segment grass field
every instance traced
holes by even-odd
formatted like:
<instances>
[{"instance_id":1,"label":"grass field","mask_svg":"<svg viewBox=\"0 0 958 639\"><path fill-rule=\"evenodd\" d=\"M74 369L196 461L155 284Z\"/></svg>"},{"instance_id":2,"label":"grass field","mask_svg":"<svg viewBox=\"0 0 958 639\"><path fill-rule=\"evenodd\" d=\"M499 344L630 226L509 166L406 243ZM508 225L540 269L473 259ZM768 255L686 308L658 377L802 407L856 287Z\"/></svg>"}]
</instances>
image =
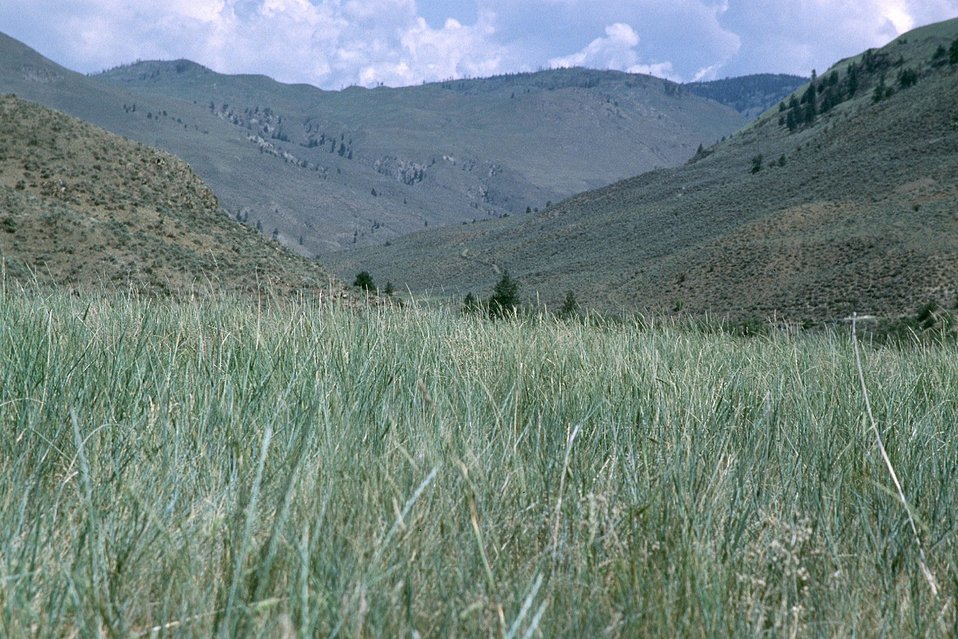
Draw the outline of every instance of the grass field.
<instances>
[{"instance_id":1,"label":"grass field","mask_svg":"<svg viewBox=\"0 0 958 639\"><path fill-rule=\"evenodd\" d=\"M893 349L863 346L861 370L874 418L909 505L901 503L867 415L852 343L845 335L741 337L638 323L604 327L542 321L488 323L437 310L348 309L226 301L170 303L127 298L5 294L0 302L0 634L9 637L264 636L491 636L496 637L955 636L958 575L958 349L953 345Z\"/></svg>"}]
</instances>

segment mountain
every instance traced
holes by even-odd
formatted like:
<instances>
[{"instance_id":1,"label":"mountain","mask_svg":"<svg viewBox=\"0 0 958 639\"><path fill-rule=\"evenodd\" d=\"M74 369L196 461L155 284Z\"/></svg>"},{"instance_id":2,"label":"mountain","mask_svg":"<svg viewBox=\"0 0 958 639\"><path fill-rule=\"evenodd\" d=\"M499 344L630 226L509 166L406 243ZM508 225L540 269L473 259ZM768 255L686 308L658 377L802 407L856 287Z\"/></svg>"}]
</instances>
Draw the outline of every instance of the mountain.
<instances>
[{"instance_id":1,"label":"mountain","mask_svg":"<svg viewBox=\"0 0 958 639\"><path fill-rule=\"evenodd\" d=\"M299 180L281 179L285 202L259 214L254 202L243 202L268 224L305 235L310 248L319 251L382 242L422 228L519 214L656 166L673 166L689 159L701 142L709 143L741 127L745 119L730 110L692 96L673 84L646 76L572 69L402 88L352 89L330 92L303 85L287 86L261 76L225 76L185 61L144 62L106 72L96 79L145 96L171 96L204 105L211 113L234 125L236 132L264 151L265 171L283 163L270 156L278 154L294 167L301 165ZM233 183L209 178L224 200L235 201L250 197L245 179Z\"/></svg>"},{"instance_id":2,"label":"mountain","mask_svg":"<svg viewBox=\"0 0 958 639\"><path fill-rule=\"evenodd\" d=\"M782 74L756 74L752 75L705 82L686 83L682 87L698 96L716 101L734 109L750 120L755 119L780 100L808 82L808 78Z\"/></svg>"},{"instance_id":3,"label":"mountain","mask_svg":"<svg viewBox=\"0 0 958 639\"><path fill-rule=\"evenodd\" d=\"M65 114L8 95L0 97L0 238L3 289L17 283L65 286L75 290L114 289L168 295L214 292L266 292L279 295L308 293L321 294L334 288L328 273L311 261L295 255L230 219L220 207L214 194L184 162L172 156L109 133Z\"/></svg>"},{"instance_id":4,"label":"mountain","mask_svg":"<svg viewBox=\"0 0 958 639\"><path fill-rule=\"evenodd\" d=\"M524 214L566 197L654 168L681 165L697 150L740 128L747 120L729 107L696 96L679 85L646 76L572 69L431 84L417 87L323 91L311 86L281 84L263 76L226 76L188 61L140 62L87 78L60 67L15 40L0 35L0 89L61 110L111 131L181 156L212 187L230 214L308 257L345 248L379 244L427 227Z\"/></svg>"},{"instance_id":5,"label":"mountain","mask_svg":"<svg viewBox=\"0 0 958 639\"><path fill-rule=\"evenodd\" d=\"M570 289L584 305L611 312L714 313L740 318L773 316L809 320L831 319L852 313L905 314L931 299L951 305L958 291L958 84L958 64L949 64L949 51L958 53L958 19L916 30L883 47L840 62L731 138L705 150L685 166L658 170L565 200L533 216L462 225L407 237L387 245L329 257L327 264L345 275L366 268L375 277L418 292L488 293L504 269L518 279L527 298L537 294L556 307Z\"/></svg>"}]
</instances>

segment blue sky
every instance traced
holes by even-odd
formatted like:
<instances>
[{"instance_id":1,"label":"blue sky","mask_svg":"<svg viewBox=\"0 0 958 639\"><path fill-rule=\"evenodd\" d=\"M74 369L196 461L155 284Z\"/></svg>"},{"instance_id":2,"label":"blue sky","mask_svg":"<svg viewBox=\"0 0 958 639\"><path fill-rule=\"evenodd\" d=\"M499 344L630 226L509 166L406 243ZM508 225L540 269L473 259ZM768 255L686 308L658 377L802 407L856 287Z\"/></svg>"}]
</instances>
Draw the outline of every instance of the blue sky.
<instances>
[{"instance_id":1,"label":"blue sky","mask_svg":"<svg viewBox=\"0 0 958 639\"><path fill-rule=\"evenodd\" d=\"M887 42L911 28L958 16L958 0L501 0L162 0L0 0L0 30L22 41L66 67L83 72L93 72L139 59L190 59L225 73L263 73L287 82L306 82L333 90L354 84L399 86L451 78L472 77L573 65L648 73L680 81L719 78L761 72L808 74L814 68L820 72L838 59Z\"/></svg>"}]
</instances>

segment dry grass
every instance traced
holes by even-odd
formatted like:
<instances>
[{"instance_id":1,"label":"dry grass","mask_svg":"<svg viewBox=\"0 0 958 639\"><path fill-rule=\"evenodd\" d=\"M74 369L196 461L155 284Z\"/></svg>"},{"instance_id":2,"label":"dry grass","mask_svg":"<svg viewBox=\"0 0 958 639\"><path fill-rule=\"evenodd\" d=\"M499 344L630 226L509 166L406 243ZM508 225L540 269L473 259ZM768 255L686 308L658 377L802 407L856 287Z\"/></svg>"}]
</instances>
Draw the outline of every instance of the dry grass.
<instances>
[{"instance_id":1,"label":"dry grass","mask_svg":"<svg viewBox=\"0 0 958 639\"><path fill-rule=\"evenodd\" d=\"M332 287L328 274L316 264L292 255L230 219L220 209L214 193L194 175L189 166L173 157L114 136L59 113L7 96L0 99L0 114L5 125L0 135L4 155L0 160L0 251L8 283L58 285L73 289L130 289L162 295L233 291L273 294L323 294Z\"/></svg>"},{"instance_id":2,"label":"dry grass","mask_svg":"<svg viewBox=\"0 0 958 639\"><path fill-rule=\"evenodd\" d=\"M901 482L939 592L933 594L920 567L921 550L877 448L861 393L853 344L846 336L739 338L672 327L604 326L535 321L489 323L432 310L342 310L323 305L257 307L243 300L165 303L129 297L5 296L0 313L0 425L9 435L0 445L0 634L7 636L145 636L155 631L178 636L607 636L683 637L848 636L945 637L954 635L958 545L957 355L954 345L861 350L861 372L885 448Z\"/></svg>"}]
</instances>

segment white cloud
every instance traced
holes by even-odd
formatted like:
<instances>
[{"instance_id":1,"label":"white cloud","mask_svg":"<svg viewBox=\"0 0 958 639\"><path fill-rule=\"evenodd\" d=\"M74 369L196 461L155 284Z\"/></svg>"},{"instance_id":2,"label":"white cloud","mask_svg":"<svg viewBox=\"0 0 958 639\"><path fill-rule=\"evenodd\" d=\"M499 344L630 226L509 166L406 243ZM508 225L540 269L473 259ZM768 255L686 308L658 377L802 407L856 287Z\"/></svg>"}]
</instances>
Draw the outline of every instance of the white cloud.
<instances>
[{"instance_id":1,"label":"white cloud","mask_svg":"<svg viewBox=\"0 0 958 639\"><path fill-rule=\"evenodd\" d=\"M835 62L868 48L882 46L896 37L920 25L958 16L958 0L859 0L853 3L813 0L798 3L787 0L730 0L728 10L722 17L722 23L732 31L743 34L743 48L727 67L733 73L756 72L763 66L778 71L807 74L814 68L820 72Z\"/></svg>"},{"instance_id":2,"label":"white cloud","mask_svg":"<svg viewBox=\"0 0 958 639\"><path fill-rule=\"evenodd\" d=\"M569 55L550 59L549 66L553 68L582 67L620 70L632 73L643 73L676 79L670 62L650 64L641 64L636 49L640 42L639 36L629 24L615 23L605 27L605 37L596 38L580 51Z\"/></svg>"},{"instance_id":3,"label":"white cloud","mask_svg":"<svg viewBox=\"0 0 958 639\"><path fill-rule=\"evenodd\" d=\"M3 30L66 66L86 73L139 59L187 57L225 73L264 73L285 81L308 82L332 89L351 84L417 84L421 81L529 70L547 66L595 66L690 80L768 71L806 74L868 47L880 46L913 27L958 15L958 0L860 0L854 3L831 0L571 0L183 0L54 0L0 1L0 24Z\"/></svg>"},{"instance_id":4,"label":"white cloud","mask_svg":"<svg viewBox=\"0 0 958 639\"><path fill-rule=\"evenodd\" d=\"M483 14L475 25L465 26L450 17L440 29L432 29L423 18L417 18L413 23L402 30L397 45L391 49L388 55L372 57L362 70L361 82L366 85L382 82L391 85L413 84L422 80L435 80L463 77L479 77L492 75L501 71L504 55L502 50L489 43L488 38L496 32L493 25L494 17L490 14Z\"/></svg>"}]
</instances>

